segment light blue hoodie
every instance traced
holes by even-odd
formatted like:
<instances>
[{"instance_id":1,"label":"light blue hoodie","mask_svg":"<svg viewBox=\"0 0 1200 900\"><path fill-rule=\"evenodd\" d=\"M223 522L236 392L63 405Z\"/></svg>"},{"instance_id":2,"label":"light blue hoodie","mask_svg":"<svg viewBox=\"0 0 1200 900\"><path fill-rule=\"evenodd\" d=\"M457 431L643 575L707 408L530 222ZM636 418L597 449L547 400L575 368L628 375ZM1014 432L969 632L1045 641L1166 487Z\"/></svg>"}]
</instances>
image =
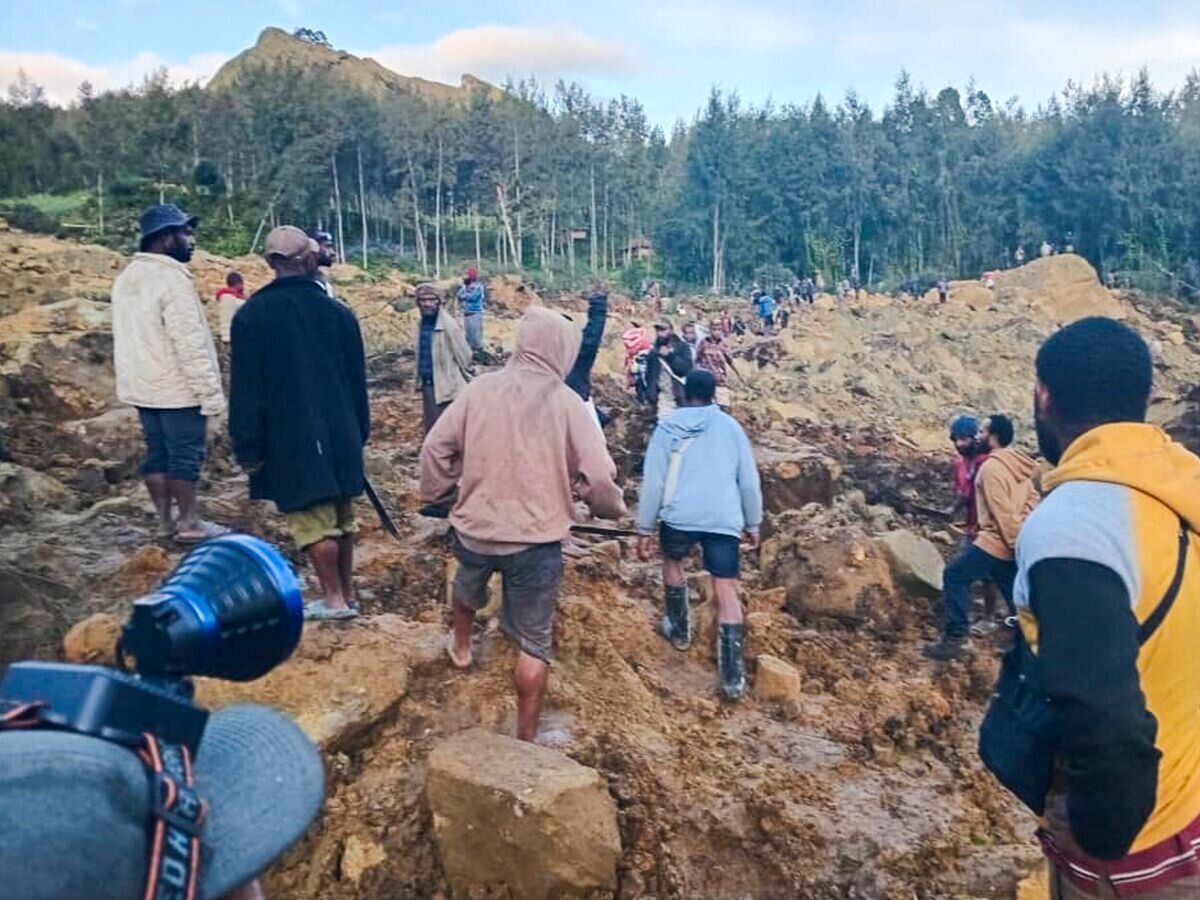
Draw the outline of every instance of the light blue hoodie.
<instances>
[{"instance_id":1,"label":"light blue hoodie","mask_svg":"<svg viewBox=\"0 0 1200 900\"><path fill-rule=\"evenodd\" d=\"M652 534L659 519L677 530L706 532L739 537L744 530L757 531L762 521L763 505L758 471L749 440L739 424L715 405L698 407L681 407L658 424L647 450L637 518L637 530L643 534ZM681 457L675 493L668 503L663 501L671 455L686 438L693 438Z\"/></svg>"}]
</instances>

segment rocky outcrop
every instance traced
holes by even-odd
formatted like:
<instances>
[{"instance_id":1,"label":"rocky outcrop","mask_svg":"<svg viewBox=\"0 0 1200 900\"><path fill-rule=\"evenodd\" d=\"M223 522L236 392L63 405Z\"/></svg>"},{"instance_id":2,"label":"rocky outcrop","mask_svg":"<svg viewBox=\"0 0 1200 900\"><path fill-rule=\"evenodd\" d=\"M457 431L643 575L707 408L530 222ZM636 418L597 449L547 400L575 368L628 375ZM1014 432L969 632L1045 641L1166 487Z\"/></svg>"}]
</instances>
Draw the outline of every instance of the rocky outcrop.
<instances>
[{"instance_id":1,"label":"rocky outcrop","mask_svg":"<svg viewBox=\"0 0 1200 900\"><path fill-rule=\"evenodd\" d=\"M888 532L879 539L886 553L897 582L919 593L936 596L943 590L944 561L935 545L930 541L905 529Z\"/></svg>"}]
</instances>

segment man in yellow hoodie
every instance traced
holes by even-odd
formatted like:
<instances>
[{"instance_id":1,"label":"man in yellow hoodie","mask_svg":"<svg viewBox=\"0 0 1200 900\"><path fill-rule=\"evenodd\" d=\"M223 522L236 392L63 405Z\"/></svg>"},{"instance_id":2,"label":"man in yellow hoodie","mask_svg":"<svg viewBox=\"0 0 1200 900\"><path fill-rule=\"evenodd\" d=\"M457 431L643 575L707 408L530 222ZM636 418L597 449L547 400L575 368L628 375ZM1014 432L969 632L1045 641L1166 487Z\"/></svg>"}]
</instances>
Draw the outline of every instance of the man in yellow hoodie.
<instances>
[{"instance_id":1,"label":"man in yellow hoodie","mask_svg":"<svg viewBox=\"0 0 1200 900\"><path fill-rule=\"evenodd\" d=\"M1200 538L1200 459L1145 421L1152 383L1152 358L1143 340L1128 327L1107 318L1088 318L1060 330L1043 345L1036 360L1036 417L1040 452L1056 467L1042 479L1049 495L1027 520L1018 539L1015 597L1021 631L1004 667L1014 666L1011 678L1002 677L981 733L980 752L988 766L1043 819L1039 836L1051 865L1052 895L1060 900L1127 897L1151 900L1200 897ZM1037 708L1035 718L1006 716L1006 712Z\"/></svg>"},{"instance_id":2,"label":"man in yellow hoodie","mask_svg":"<svg viewBox=\"0 0 1200 900\"><path fill-rule=\"evenodd\" d=\"M973 543L946 568L944 576L944 600L945 614L942 640L925 647L925 656L942 661L957 659L972 651L969 633L970 588L975 582L988 581L995 583L1011 608L1015 574L1014 549L1020 527L1040 499L1034 481L1037 464L1030 456L1013 446L1014 428L1008 416L993 414L982 422L977 437L981 452L989 454L978 470L975 482L978 529Z\"/></svg>"}]
</instances>

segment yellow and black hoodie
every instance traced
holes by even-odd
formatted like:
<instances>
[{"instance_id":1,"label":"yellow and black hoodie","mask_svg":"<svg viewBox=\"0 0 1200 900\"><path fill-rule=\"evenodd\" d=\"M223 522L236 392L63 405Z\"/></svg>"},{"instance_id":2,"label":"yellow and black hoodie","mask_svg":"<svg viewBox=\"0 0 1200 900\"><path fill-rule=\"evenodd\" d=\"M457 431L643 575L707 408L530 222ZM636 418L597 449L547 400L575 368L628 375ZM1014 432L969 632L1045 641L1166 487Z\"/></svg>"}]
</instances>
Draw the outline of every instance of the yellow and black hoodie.
<instances>
[{"instance_id":1,"label":"yellow and black hoodie","mask_svg":"<svg viewBox=\"0 0 1200 900\"><path fill-rule=\"evenodd\" d=\"M1047 829L1060 846L1077 846L1096 859L1112 860L1149 848L1179 833L1200 816L1200 536L1200 459L1151 424L1119 423L1094 428L1072 443L1055 469L1043 478L1048 496L1026 520L1017 544L1018 573L1014 592L1022 630L1037 656L1039 677L1057 717L1056 785L1047 801ZM1155 610L1175 576L1179 555L1179 526L1182 519L1192 531L1181 590L1160 628L1139 648L1137 627Z\"/></svg>"}]
</instances>

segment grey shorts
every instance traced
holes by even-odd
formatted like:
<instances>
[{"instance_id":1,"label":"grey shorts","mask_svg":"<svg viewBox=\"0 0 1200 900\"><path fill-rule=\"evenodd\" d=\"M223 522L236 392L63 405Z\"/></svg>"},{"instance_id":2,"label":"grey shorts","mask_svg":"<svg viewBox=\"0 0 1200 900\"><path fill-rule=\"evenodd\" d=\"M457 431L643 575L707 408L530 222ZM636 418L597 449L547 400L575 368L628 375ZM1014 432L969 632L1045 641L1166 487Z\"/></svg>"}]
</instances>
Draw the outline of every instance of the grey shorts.
<instances>
[{"instance_id":1,"label":"grey shorts","mask_svg":"<svg viewBox=\"0 0 1200 900\"><path fill-rule=\"evenodd\" d=\"M454 553L459 564L453 587L453 598L456 603L474 610L480 610L488 604L487 584L494 572L501 572L503 594L501 626L523 652L547 662L552 658L553 624L564 566L560 542L541 544L515 554L499 556L482 555L469 551L455 538Z\"/></svg>"}]
</instances>

